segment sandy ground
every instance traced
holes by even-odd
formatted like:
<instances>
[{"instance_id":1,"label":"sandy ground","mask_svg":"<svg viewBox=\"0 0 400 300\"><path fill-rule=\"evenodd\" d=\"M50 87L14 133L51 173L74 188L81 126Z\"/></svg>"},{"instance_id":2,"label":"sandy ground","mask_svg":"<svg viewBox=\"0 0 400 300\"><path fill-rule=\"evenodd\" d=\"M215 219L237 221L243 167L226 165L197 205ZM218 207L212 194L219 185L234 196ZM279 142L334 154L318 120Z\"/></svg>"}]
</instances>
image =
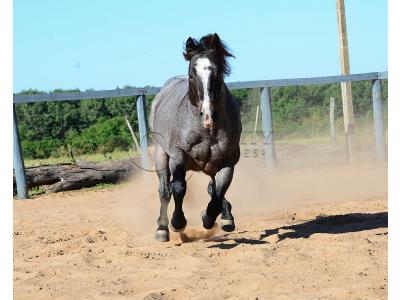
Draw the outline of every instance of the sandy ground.
<instances>
[{"instance_id":1,"label":"sandy ground","mask_svg":"<svg viewBox=\"0 0 400 300\"><path fill-rule=\"evenodd\" d=\"M207 177L197 173L188 175L188 190L184 205L188 226L185 234L195 241L183 243L177 234L172 234L170 243L158 243L153 238L159 206L155 174L144 177L137 172L130 182L107 190L69 192L43 196L27 201L14 201L14 299L247 299L387 299L387 166L365 163L351 167L335 163L328 166L312 165L306 168L284 168L272 174L262 168L259 160L249 157L241 159L227 197L233 205L237 228L233 233L228 234L216 228L210 233L201 228L200 212L206 207L209 198L206 193ZM174 207L171 200L170 213Z\"/></svg>"}]
</instances>

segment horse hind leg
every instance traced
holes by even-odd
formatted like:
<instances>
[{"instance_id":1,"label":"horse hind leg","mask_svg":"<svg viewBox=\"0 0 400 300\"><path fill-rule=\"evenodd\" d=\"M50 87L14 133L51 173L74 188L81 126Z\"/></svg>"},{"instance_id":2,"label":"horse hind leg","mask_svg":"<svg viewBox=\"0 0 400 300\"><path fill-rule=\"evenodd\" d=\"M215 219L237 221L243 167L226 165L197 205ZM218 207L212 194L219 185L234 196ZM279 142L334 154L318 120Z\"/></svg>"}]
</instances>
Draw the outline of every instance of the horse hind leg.
<instances>
[{"instance_id":1,"label":"horse hind leg","mask_svg":"<svg viewBox=\"0 0 400 300\"><path fill-rule=\"evenodd\" d=\"M168 166L169 157L158 145L155 150L155 162L157 173L159 180L159 194L161 207L160 208L160 213L159 217L157 221L158 226L155 234L155 238L157 241L164 242L169 241L169 235L168 224L169 222L167 213L168 207L169 202L172 194L170 184L170 172Z\"/></svg>"},{"instance_id":2,"label":"horse hind leg","mask_svg":"<svg viewBox=\"0 0 400 300\"><path fill-rule=\"evenodd\" d=\"M232 206L228 200L224 197L222 200L221 222L221 229L226 232L231 232L235 230L234 216L233 215L231 211L232 210ZM212 178L209 183L208 188L208 194L212 197L213 197L213 193L215 193L215 180L216 179Z\"/></svg>"},{"instance_id":3,"label":"horse hind leg","mask_svg":"<svg viewBox=\"0 0 400 300\"><path fill-rule=\"evenodd\" d=\"M231 212L232 208L232 205L224 198L222 202L221 222L221 227L223 231L227 232L231 232L235 230L235 227L234 218Z\"/></svg>"}]
</instances>

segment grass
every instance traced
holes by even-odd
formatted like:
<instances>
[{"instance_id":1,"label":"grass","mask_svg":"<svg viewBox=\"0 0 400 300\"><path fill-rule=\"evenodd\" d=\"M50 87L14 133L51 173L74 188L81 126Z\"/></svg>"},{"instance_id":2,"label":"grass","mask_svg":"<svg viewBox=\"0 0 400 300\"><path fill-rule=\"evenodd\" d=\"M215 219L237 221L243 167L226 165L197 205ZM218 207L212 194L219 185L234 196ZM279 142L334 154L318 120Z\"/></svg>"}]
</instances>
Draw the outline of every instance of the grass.
<instances>
[{"instance_id":1,"label":"grass","mask_svg":"<svg viewBox=\"0 0 400 300\"><path fill-rule=\"evenodd\" d=\"M81 155L75 157L76 160L82 160L94 162L103 162L109 160L113 160L126 159L130 157L134 157L137 156L137 153L132 151L122 151L118 150L106 155L100 153L96 153ZM68 156L61 156L59 157L51 157L44 159L25 159L24 162L26 167L31 167L43 165L48 165L68 163L73 163L72 159Z\"/></svg>"},{"instance_id":2,"label":"grass","mask_svg":"<svg viewBox=\"0 0 400 300\"><path fill-rule=\"evenodd\" d=\"M317 136L313 137L308 137L300 138L302 137L289 138L277 139L276 141L277 143L298 144L304 145L319 144L331 144L331 140L330 136ZM345 137L343 136L336 136L337 145L338 144L344 144L345 142Z\"/></svg>"},{"instance_id":3,"label":"grass","mask_svg":"<svg viewBox=\"0 0 400 300\"><path fill-rule=\"evenodd\" d=\"M277 139L275 143L302 144L300 145L322 144L331 144L331 140L329 135L323 135L325 136L306 137L302 138L300 137ZM375 138L374 133L375 132L363 129L357 130L356 128L355 140L357 144L362 145L375 145ZM336 135L336 141L338 145L346 145L346 138L344 134ZM387 138L386 141L387 144Z\"/></svg>"},{"instance_id":4,"label":"grass","mask_svg":"<svg viewBox=\"0 0 400 300\"><path fill-rule=\"evenodd\" d=\"M118 185L124 184L122 183L114 183L116 184L108 183L100 183L96 185L95 186L81 189L79 190L87 191L103 189L106 189L114 187Z\"/></svg>"},{"instance_id":5,"label":"grass","mask_svg":"<svg viewBox=\"0 0 400 300\"><path fill-rule=\"evenodd\" d=\"M292 136L288 136L281 138L275 138L275 143L296 144L308 145L315 144L313 145L322 144L331 144L331 139L329 135L321 135L319 136L306 137ZM336 138L337 144L345 144L345 136L343 135L337 135ZM255 140L255 145L263 145L264 141L263 138L259 137ZM251 145L251 139L246 139L248 140L241 145Z\"/></svg>"},{"instance_id":6,"label":"grass","mask_svg":"<svg viewBox=\"0 0 400 300\"><path fill-rule=\"evenodd\" d=\"M96 162L103 162L111 159L112 160L126 159L138 156L137 152L116 150L112 153L106 155L99 153L95 153L77 156L75 158L77 161L82 160ZM326 134L318 136L308 137L289 136L282 138L276 139L276 143L299 144L304 145L331 144L330 136ZM68 156L61 156L59 157L51 157L44 159L27 159L24 161L26 167L31 167L43 165L48 165L66 163L73 163L72 159ZM355 137L357 143L362 144L371 145L375 143L374 131L373 127L361 127L356 129L356 133ZM342 133L337 135L336 139L338 145L345 145L345 137ZM264 141L261 137L258 136L255 142L258 145L262 145ZM244 145L251 145L251 136L249 136ZM386 144L387 142L387 135L386 137Z\"/></svg>"},{"instance_id":7,"label":"grass","mask_svg":"<svg viewBox=\"0 0 400 300\"><path fill-rule=\"evenodd\" d=\"M296 134L294 133L282 136L275 136L275 143L299 144L303 145L320 144L331 144L330 132L325 131L318 134L319 135L307 136L300 134L302 133ZM374 127L372 123L367 125L362 125L356 126L355 133L355 139L357 144L364 145L371 145L375 144L375 138ZM338 145L346 145L346 139L343 130L336 130L336 141ZM258 145L262 145L264 142L263 138L258 134L255 143ZM252 139L252 135L250 134L246 137L246 141L244 144L250 144ZM388 141L387 136L387 130L385 133L385 139L386 145Z\"/></svg>"},{"instance_id":8,"label":"grass","mask_svg":"<svg viewBox=\"0 0 400 300\"><path fill-rule=\"evenodd\" d=\"M41 195L45 194L46 192L43 186L39 186L41 187L35 187L28 190L28 197L31 198L35 198L40 196Z\"/></svg>"}]
</instances>

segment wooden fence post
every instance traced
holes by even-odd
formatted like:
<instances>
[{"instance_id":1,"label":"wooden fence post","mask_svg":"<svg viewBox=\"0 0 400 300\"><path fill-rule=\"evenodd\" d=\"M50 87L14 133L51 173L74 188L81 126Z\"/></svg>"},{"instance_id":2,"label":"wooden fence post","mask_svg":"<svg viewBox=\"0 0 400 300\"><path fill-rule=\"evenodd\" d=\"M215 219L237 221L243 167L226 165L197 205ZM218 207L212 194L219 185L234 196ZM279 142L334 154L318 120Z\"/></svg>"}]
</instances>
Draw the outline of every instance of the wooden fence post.
<instances>
[{"instance_id":1,"label":"wooden fence post","mask_svg":"<svg viewBox=\"0 0 400 300\"><path fill-rule=\"evenodd\" d=\"M145 95L140 95L137 99L137 113L139 129L140 141L141 154L142 166L143 168L147 168L149 167L149 163L147 155L148 141L148 137L146 109L146 100Z\"/></svg>"},{"instance_id":2,"label":"wooden fence post","mask_svg":"<svg viewBox=\"0 0 400 300\"><path fill-rule=\"evenodd\" d=\"M261 91L260 104L262 115L262 126L265 143L265 159L266 167L271 170L275 169L276 165L275 143L274 136L272 120L271 94L270 88L265 86Z\"/></svg>"},{"instance_id":3,"label":"wooden fence post","mask_svg":"<svg viewBox=\"0 0 400 300\"><path fill-rule=\"evenodd\" d=\"M334 97L331 97L330 100L330 130L331 142L334 146L335 145L337 144L335 128L335 101Z\"/></svg>"},{"instance_id":4,"label":"wooden fence post","mask_svg":"<svg viewBox=\"0 0 400 300\"><path fill-rule=\"evenodd\" d=\"M351 86L351 82L342 82L341 85L343 108L344 130L346 138L346 143L348 154L349 162L352 163L357 160L356 156L355 125L353 107L352 95ZM338 27L339 43L340 61L341 71L342 75L346 75L350 74L349 54L348 47L347 32L345 12L344 0L336 0L336 4Z\"/></svg>"},{"instance_id":5,"label":"wooden fence post","mask_svg":"<svg viewBox=\"0 0 400 300\"><path fill-rule=\"evenodd\" d=\"M20 142L18 128L17 119L16 115L15 104L13 104L13 166L15 173L16 182L17 188L17 195L19 199L27 199L28 197L26 178L25 169L22 152Z\"/></svg>"},{"instance_id":6,"label":"wooden fence post","mask_svg":"<svg viewBox=\"0 0 400 300\"><path fill-rule=\"evenodd\" d=\"M384 132L383 109L382 99L381 84L381 80L377 79L372 81L372 95L373 105L374 123L375 131L376 149L378 161L382 162L386 161L385 145Z\"/></svg>"},{"instance_id":7,"label":"wooden fence post","mask_svg":"<svg viewBox=\"0 0 400 300\"><path fill-rule=\"evenodd\" d=\"M258 122L259 114L259 110L260 106L258 105L257 104L256 115L254 129L252 140L252 143L255 144L256 142L257 132Z\"/></svg>"}]
</instances>

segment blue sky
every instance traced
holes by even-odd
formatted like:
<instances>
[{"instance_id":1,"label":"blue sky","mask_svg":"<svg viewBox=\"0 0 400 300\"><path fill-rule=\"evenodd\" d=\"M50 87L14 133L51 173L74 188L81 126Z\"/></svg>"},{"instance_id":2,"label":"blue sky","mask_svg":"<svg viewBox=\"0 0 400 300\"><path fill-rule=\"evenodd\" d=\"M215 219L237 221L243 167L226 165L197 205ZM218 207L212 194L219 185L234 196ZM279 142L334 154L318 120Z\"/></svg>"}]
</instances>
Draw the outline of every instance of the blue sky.
<instances>
[{"instance_id":1,"label":"blue sky","mask_svg":"<svg viewBox=\"0 0 400 300\"><path fill-rule=\"evenodd\" d=\"M204 34L217 32L232 50L237 59L231 60L232 74L226 81L236 81L335 75L340 73L335 0L293 0L213 1L209 0L195 1L154 1L140 1L116 0L112 1L42 0L14 0L14 92L30 88L48 91L56 88L111 89L128 85L141 87L147 85L160 86L170 77L187 72L187 66L182 57L183 44L189 36L199 38ZM348 32L351 73L382 71L387 70L387 1L383 0L345 0Z\"/></svg>"}]
</instances>

